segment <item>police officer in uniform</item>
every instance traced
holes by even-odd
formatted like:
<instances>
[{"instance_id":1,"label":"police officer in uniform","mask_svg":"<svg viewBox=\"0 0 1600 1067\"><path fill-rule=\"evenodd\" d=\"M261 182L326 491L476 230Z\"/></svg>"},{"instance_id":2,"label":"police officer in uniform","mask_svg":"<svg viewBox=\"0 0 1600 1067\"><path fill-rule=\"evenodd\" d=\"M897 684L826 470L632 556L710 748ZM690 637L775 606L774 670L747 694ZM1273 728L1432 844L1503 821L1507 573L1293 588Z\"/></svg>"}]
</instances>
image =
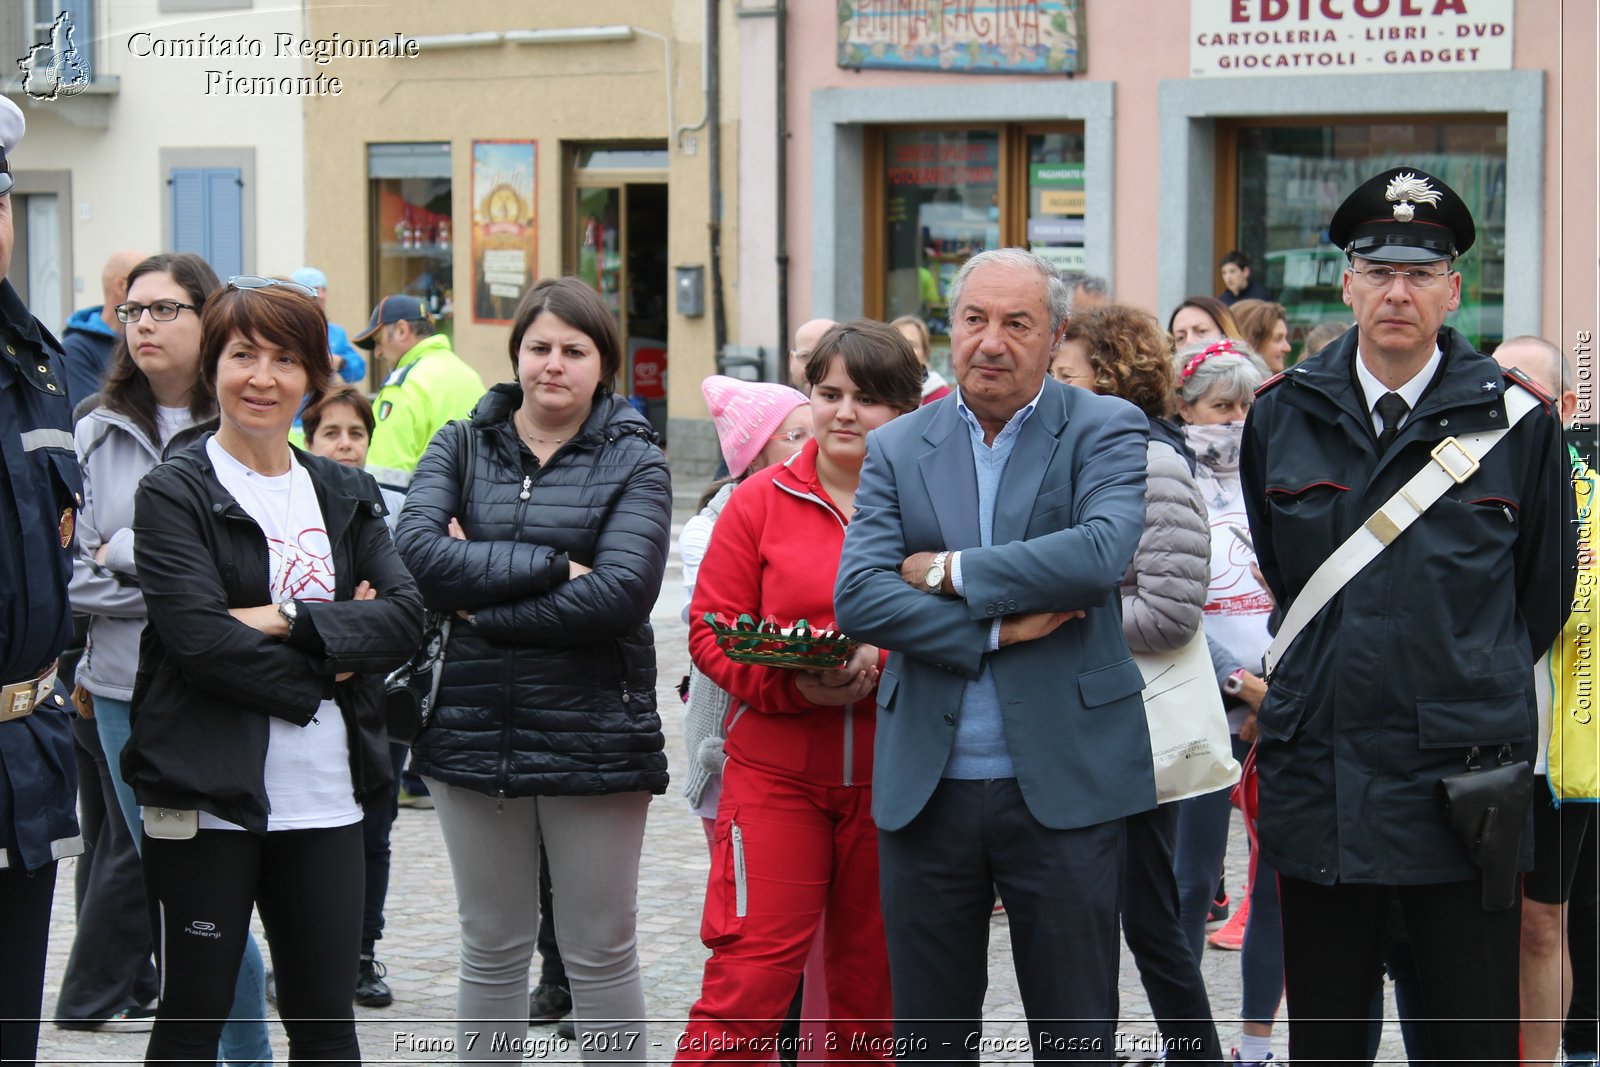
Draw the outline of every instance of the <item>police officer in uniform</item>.
<instances>
[{"instance_id":1,"label":"police officer in uniform","mask_svg":"<svg viewBox=\"0 0 1600 1067\"><path fill-rule=\"evenodd\" d=\"M1518 1061L1519 889L1505 909L1488 908L1483 875L1447 818L1440 780L1463 773L1475 747L1484 765L1533 760L1536 735L1534 663L1560 631L1571 596L1575 538L1560 424L1542 404L1519 421L1496 447L1343 586L1283 654L1258 714L1259 838L1264 857L1279 871L1291 1061L1367 1062L1368 1007L1381 979L1386 915L1396 901L1415 955L1430 1049L1441 1062ZM1289 610L1319 566L1424 466L1444 439L1507 427L1507 392L1525 387L1443 322L1459 304L1462 278L1453 265L1474 244L1475 226L1465 203L1441 180L1409 166L1378 175L1350 194L1329 223L1330 239L1349 256L1342 289L1357 325L1322 352L1262 385L1246 425L1241 471L1258 563L1279 605ZM1531 828L1520 824L1522 868L1532 866Z\"/></svg>"},{"instance_id":2,"label":"police officer in uniform","mask_svg":"<svg viewBox=\"0 0 1600 1067\"><path fill-rule=\"evenodd\" d=\"M73 442L60 343L30 314L8 279L14 235L9 161L25 129L21 110L0 96L0 540L0 829L0 1059L33 1064L37 1041L51 908L58 860L83 852L76 816L76 779L68 705L54 685L56 659L73 634L68 589L75 513L81 502L81 485Z\"/></svg>"}]
</instances>

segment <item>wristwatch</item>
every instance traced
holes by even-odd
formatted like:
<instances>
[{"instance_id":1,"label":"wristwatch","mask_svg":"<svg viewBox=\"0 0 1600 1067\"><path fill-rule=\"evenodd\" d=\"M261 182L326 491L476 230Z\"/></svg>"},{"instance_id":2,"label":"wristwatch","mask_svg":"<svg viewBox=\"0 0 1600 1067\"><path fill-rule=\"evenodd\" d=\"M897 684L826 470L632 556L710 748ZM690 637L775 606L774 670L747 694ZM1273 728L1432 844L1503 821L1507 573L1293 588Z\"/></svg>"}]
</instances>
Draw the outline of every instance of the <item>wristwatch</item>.
<instances>
[{"instance_id":1,"label":"wristwatch","mask_svg":"<svg viewBox=\"0 0 1600 1067\"><path fill-rule=\"evenodd\" d=\"M946 563L951 553L947 550L940 552L936 555L925 576L925 584L927 591L938 594L941 590L946 573Z\"/></svg>"},{"instance_id":2,"label":"wristwatch","mask_svg":"<svg viewBox=\"0 0 1600 1067\"><path fill-rule=\"evenodd\" d=\"M280 602L277 606L278 613L284 618L292 630L298 618L299 604L294 598Z\"/></svg>"},{"instance_id":3,"label":"wristwatch","mask_svg":"<svg viewBox=\"0 0 1600 1067\"><path fill-rule=\"evenodd\" d=\"M1224 694L1230 696L1238 696L1243 688L1245 671L1241 668L1233 672L1222 682L1221 689Z\"/></svg>"}]
</instances>

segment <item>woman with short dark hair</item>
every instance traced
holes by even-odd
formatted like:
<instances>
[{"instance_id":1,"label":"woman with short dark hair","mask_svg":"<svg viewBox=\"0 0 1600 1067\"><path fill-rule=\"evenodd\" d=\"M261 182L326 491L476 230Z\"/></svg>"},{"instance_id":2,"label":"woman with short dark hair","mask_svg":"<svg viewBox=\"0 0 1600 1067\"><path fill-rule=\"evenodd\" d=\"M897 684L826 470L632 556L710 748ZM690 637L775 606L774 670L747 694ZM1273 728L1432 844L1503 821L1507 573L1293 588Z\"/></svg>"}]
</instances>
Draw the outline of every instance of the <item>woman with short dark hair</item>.
<instances>
[{"instance_id":1,"label":"woman with short dark hair","mask_svg":"<svg viewBox=\"0 0 1600 1067\"><path fill-rule=\"evenodd\" d=\"M305 396L315 401L332 377L323 314L302 286L240 277L206 301L200 324L200 374L218 400L219 428L146 475L135 496L134 557L150 619L141 648L130 738L121 765L143 808L145 881L161 965L162 997L146 1061L214 1060L254 906L266 929L292 1062L360 1063L352 1012L362 904L362 804L381 801L392 779L380 701L382 674L405 662L421 640L421 599L391 543L376 482L360 471L291 448L286 435Z\"/></svg>"},{"instance_id":2,"label":"woman with short dark hair","mask_svg":"<svg viewBox=\"0 0 1600 1067\"><path fill-rule=\"evenodd\" d=\"M772 618L786 628L804 619L815 632L834 627L833 589L870 431L920 406L921 368L907 341L887 324L858 319L828 329L806 363L815 434L793 458L747 477L725 505L698 575L690 613L690 649L695 666L734 700L726 716L725 759L701 938L712 951L678 1056L680 1062L744 1059L777 1034L821 925L829 1010L841 1049L863 1038L886 1050L893 1034L886 942L878 899L878 840L870 815L876 684L884 652L862 644L838 670L796 670L733 661L724 655L705 616Z\"/></svg>"},{"instance_id":3,"label":"woman with short dark hair","mask_svg":"<svg viewBox=\"0 0 1600 1067\"><path fill-rule=\"evenodd\" d=\"M655 696L656 663L650 614L661 588L670 536L672 499L667 465L649 423L611 389L623 358L614 318L592 288L573 277L533 285L517 308L507 347L516 380L492 387L468 420L441 429L417 466L396 538L432 609L455 613L435 712L412 746L412 768L428 780L454 876L461 932L457 1051L463 1060L507 1059L505 1041L521 1042L529 1024L528 969L536 943L541 839L549 860L557 939L569 980L583 1059L637 1059L647 1046L635 927L639 867L650 796L664 792L669 778ZM459 465L474 463L466 493Z\"/></svg>"}]
</instances>

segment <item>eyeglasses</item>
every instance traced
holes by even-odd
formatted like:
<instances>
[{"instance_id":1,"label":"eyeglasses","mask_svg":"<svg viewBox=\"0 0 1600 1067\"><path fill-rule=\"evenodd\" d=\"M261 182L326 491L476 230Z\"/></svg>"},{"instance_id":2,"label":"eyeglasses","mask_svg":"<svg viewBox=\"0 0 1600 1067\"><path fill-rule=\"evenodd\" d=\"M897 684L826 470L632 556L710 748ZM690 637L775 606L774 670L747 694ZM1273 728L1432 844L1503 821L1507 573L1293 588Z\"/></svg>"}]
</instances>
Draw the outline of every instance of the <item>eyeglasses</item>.
<instances>
[{"instance_id":1,"label":"eyeglasses","mask_svg":"<svg viewBox=\"0 0 1600 1067\"><path fill-rule=\"evenodd\" d=\"M1411 287L1421 289L1432 287L1440 280L1448 277L1451 272L1447 270L1443 272L1434 272L1418 268L1399 270L1388 267L1379 266L1365 269L1350 268L1351 273L1361 278L1368 287L1376 289L1386 288L1392 285L1396 277L1403 277Z\"/></svg>"},{"instance_id":2,"label":"eyeglasses","mask_svg":"<svg viewBox=\"0 0 1600 1067\"><path fill-rule=\"evenodd\" d=\"M10 172L9 165L6 161L0 159L0 196L3 196L11 192L14 184L14 178Z\"/></svg>"},{"instance_id":3,"label":"eyeglasses","mask_svg":"<svg viewBox=\"0 0 1600 1067\"><path fill-rule=\"evenodd\" d=\"M254 290L275 287L283 287L305 296L315 299L316 291L295 281L251 275L242 275L229 278L226 284L227 288L237 290Z\"/></svg>"},{"instance_id":4,"label":"eyeglasses","mask_svg":"<svg viewBox=\"0 0 1600 1067\"><path fill-rule=\"evenodd\" d=\"M805 440L812 436L812 432L806 428L800 427L781 434L774 435L770 440L783 442L789 444L794 444Z\"/></svg>"},{"instance_id":5,"label":"eyeglasses","mask_svg":"<svg viewBox=\"0 0 1600 1067\"><path fill-rule=\"evenodd\" d=\"M121 323L130 325L138 322L147 310L155 322L169 322L175 320L183 308L199 312L199 308L195 305L171 300L160 300L146 305L133 302L124 303L115 307L116 316Z\"/></svg>"}]
</instances>

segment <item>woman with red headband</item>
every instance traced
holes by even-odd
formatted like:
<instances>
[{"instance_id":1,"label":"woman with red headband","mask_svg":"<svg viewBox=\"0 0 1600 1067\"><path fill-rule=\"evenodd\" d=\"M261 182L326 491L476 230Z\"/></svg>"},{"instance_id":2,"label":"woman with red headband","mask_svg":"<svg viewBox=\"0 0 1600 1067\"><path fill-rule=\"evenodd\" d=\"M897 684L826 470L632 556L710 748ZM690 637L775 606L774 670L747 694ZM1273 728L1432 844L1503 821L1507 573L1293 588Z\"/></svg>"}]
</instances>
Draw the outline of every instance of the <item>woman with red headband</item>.
<instances>
[{"instance_id":1,"label":"woman with red headband","mask_svg":"<svg viewBox=\"0 0 1600 1067\"><path fill-rule=\"evenodd\" d=\"M1197 459L1196 479L1208 509L1212 537L1211 576L1203 616L1238 758L1243 759L1255 734L1254 716L1266 688L1260 676L1263 655L1271 640L1266 625L1273 603L1253 573L1255 557L1249 541L1239 473L1240 444L1246 415L1268 370L1260 357L1242 342L1223 337L1183 347L1175 358L1179 378L1177 408L1186 439ZM1213 945L1226 936L1237 939L1219 947L1243 948L1241 961L1243 1037L1235 1060L1251 1064L1269 1060L1272 1022L1282 993L1282 961L1274 873L1264 868L1255 871L1233 920L1213 935ZM1181 802L1175 867L1179 883L1181 924L1198 956L1203 951L1206 914L1221 871L1230 819L1230 789Z\"/></svg>"}]
</instances>

